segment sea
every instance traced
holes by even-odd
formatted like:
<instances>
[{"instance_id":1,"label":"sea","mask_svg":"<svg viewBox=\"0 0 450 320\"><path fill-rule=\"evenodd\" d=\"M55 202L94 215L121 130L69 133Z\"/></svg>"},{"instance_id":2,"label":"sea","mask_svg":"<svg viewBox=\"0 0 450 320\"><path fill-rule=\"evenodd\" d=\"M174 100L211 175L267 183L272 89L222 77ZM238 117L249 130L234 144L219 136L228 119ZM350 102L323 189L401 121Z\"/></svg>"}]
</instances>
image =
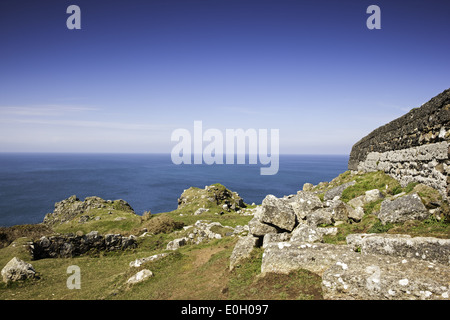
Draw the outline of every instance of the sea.
<instances>
[{"instance_id":1,"label":"sea","mask_svg":"<svg viewBox=\"0 0 450 320\"><path fill-rule=\"evenodd\" d=\"M279 172L274 175L260 175L261 164L191 164L173 164L169 154L79 154L57 153L0 153L0 225L5 227L22 224L33 224L42 222L45 214L53 212L55 203L75 195L81 200L90 196L98 196L106 200L122 199L128 202L138 215L146 211L158 213L171 211L177 209L177 200L184 190L192 186L201 188L216 183L221 183L229 189L238 193L246 203L260 204L267 194L271 194L280 197L296 193L307 182L315 185L322 181L329 181L347 170L348 155L279 155Z\"/></svg>"}]
</instances>

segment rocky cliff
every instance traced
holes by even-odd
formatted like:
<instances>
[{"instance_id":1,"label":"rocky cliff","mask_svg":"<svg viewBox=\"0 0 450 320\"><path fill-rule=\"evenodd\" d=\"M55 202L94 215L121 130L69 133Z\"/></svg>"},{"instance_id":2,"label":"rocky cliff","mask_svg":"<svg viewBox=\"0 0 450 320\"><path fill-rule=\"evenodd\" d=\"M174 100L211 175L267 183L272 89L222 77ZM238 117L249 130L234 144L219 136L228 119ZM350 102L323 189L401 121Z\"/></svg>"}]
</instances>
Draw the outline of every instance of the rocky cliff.
<instances>
[{"instance_id":1,"label":"rocky cliff","mask_svg":"<svg viewBox=\"0 0 450 320\"><path fill-rule=\"evenodd\" d=\"M406 114L376 129L356 143L352 148L348 165L349 170L368 172L381 170L398 180L404 186L411 182L419 182L437 189L446 199L450 195L449 180L450 163L449 156L450 134L450 90L449 88L420 107L413 109Z\"/></svg>"}]
</instances>

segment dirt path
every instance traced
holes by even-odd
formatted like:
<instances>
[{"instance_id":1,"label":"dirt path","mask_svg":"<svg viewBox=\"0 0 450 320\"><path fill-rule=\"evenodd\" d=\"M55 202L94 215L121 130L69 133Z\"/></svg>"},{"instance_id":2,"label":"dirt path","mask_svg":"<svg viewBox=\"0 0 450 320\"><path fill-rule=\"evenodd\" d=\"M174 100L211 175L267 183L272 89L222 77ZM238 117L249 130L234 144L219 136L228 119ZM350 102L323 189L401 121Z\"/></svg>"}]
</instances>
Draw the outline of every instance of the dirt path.
<instances>
[{"instance_id":1,"label":"dirt path","mask_svg":"<svg viewBox=\"0 0 450 320\"><path fill-rule=\"evenodd\" d=\"M188 254L192 260L188 268L183 271L183 275L177 279L178 283L175 290L172 292L171 299L182 299L197 300L205 299L218 300L227 298L224 288L226 288L229 280L228 262L229 258L226 254L217 257L211 260L215 254L219 254L228 248L221 246L216 247L209 247L192 250Z\"/></svg>"}]
</instances>

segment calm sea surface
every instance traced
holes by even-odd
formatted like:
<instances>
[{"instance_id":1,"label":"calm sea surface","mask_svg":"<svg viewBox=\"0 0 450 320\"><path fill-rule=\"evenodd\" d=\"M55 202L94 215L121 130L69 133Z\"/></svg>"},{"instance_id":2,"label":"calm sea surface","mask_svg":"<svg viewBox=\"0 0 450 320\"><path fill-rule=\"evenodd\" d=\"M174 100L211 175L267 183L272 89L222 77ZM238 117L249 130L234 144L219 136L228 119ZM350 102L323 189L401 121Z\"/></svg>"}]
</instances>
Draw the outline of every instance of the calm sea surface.
<instances>
[{"instance_id":1,"label":"calm sea surface","mask_svg":"<svg viewBox=\"0 0 450 320\"><path fill-rule=\"evenodd\" d=\"M246 203L260 203L268 193L278 197L296 193L307 182L316 184L322 181L329 181L347 169L348 156L340 155L281 155L278 174L271 176L260 176L260 165L173 165L169 154L56 154L0 153L0 226L7 226L41 222L46 214L53 211L55 203L75 194L81 201L86 197L95 195L107 200L123 199L131 205L138 215L150 209L152 213L171 211L177 208L177 200L183 190L193 186L202 188L213 183L221 183L231 190L239 193Z\"/></svg>"}]
</instances>

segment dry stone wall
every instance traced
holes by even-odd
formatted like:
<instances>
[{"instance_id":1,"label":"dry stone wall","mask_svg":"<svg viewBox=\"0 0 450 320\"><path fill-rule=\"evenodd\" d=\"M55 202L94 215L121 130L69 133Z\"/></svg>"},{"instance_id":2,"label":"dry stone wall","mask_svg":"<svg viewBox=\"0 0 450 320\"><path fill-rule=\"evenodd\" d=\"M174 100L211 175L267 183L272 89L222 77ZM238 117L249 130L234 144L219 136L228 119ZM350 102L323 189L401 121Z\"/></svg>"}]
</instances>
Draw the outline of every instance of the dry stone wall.
<instances>
[{"instance_id":1,"label":"dry stone wall","mask_svg":"<svg viewBox=\"0 0 450 320\"><path fill-rule=\"evenodd\" d=\"M366 172L381 170L398 180L404 186L411 182L419 182L430 186L440 191L444 198L448 198L450 194L450 182L449 178L450 166L450 90L449 88L420 107L413 109L403 116L375 130L355 144L352 149L348 165L349 170L356 170Z\"/></svg>"}]
</instances>

